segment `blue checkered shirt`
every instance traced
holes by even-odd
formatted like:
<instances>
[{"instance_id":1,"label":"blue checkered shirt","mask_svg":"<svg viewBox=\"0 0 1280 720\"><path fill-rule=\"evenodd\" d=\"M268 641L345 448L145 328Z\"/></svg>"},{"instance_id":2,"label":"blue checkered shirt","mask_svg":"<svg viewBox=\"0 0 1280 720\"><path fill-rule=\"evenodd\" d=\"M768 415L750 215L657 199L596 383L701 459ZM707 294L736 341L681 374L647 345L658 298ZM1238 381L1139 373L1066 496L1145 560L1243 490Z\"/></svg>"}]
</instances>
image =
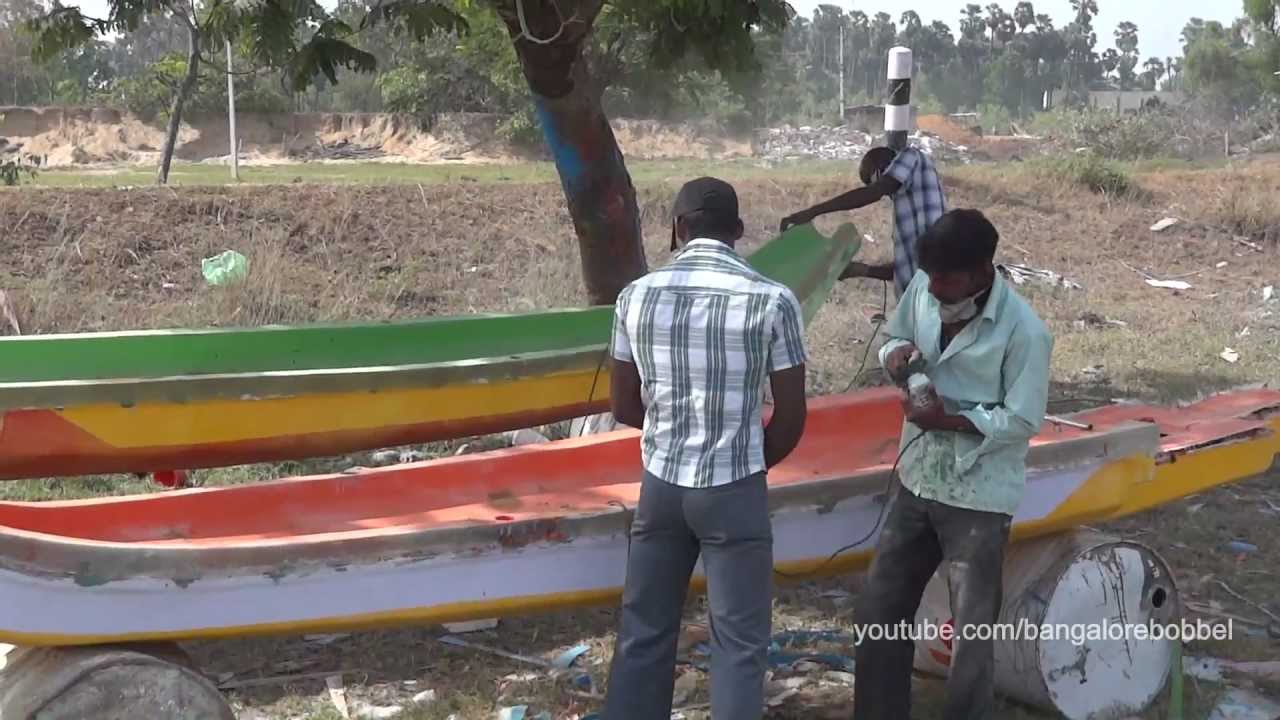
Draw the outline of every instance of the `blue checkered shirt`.
<instances>
[{"instance_id":1,"label":"blue checkered shirt","mask_svg":"<svg viewBox=\"0 0 1280 720\"><path fill-rule=\"evenodd\" d=\"M907 148L899 153L884 173L900 182L902 186L891 197L894 209L894 237L895 241L894 274L895 295L900 299L918 269L917 243L928 228L946 212L946 203L941 183L933 162L926 154L915 148Z\"/></svg>"}]
</instances>

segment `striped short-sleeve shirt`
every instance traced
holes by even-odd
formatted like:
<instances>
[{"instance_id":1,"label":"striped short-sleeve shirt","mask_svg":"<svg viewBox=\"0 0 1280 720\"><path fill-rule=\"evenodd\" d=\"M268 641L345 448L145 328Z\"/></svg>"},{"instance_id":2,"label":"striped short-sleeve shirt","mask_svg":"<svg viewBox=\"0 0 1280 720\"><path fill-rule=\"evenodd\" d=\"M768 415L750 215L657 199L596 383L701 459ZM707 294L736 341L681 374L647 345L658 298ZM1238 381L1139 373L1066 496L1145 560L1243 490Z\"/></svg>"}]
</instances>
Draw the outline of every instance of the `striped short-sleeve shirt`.
<instances>
[{"instance_id":1,"label":"striped short-sleeve shirt","mask_svg":"<svg viewBox=\"0 0 1280 720\"><path fill-rule=\"evenodd\" d=\"M642 442L644 470L670 483L692 489L726 485L765 470L762 406L769 374L801 365L806 359L801 306L790 289L755 272L731 247L713 240L700 239L690 242L676 260L627 286L617 299L612 346L614 358L637 365L646 409Z\"/></svg>"},{"instance_id":2,"label":"striped short-sleeve shirt","mask_svg":"<svg viewBox=\"0 0 1280 720\"><path fill-rule=\"evenodd\" d=\"M917 243L925 233L946 211L946 202L939 176L931 159L919 149L907 148L899 152L885 174L897 180L902 186L891 196L894 212L894 284L896 297L901 297L918 269Z\"/></svg>"}]
</instances>

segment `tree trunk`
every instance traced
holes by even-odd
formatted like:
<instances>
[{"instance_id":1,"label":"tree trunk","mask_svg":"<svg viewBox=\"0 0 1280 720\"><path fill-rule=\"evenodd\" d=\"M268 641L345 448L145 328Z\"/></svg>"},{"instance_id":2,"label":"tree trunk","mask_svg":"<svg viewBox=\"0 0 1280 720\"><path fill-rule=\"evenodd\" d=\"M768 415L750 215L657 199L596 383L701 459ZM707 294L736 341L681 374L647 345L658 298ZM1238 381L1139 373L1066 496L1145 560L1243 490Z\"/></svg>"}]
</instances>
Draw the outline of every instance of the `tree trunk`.
<instances>
[{"instance_id":1,"label":"tree trunk","mask_svg":"<svg viewBox=\"0 0 1280 720\"><path fill-rule=\"evenodd\" d=\"M594 305L612 304L623 287L647 271L636 192L624 162L623 157L602 105L602 88L593 80L583 51L602 1L582 0L574 12L564 11L579 20L562 26L553 3L543 0L517 0L524 3L529 34L544 41L559 34L555 41L545 44L528 39L512 4L504 2L497 7L510 33L533 96L537 116L557 169L579 244L583 275L589 302Z\"/></svg>"},{"instance_id":2,"label":"tree trunk","mask_svg":"<svg viewBox=\"0 0 1280 720\"><path fill-rule=\"evenodd\" d=\"M182 117L183 109L195 87L198 76L200 59L200 41L198 29L192 20L183 17L183 22L187 25L189 45L188 63L184 77L176 91L171 103L167 132L157 177L157 185L167 184Z\"/></svg>"}]
</instances>

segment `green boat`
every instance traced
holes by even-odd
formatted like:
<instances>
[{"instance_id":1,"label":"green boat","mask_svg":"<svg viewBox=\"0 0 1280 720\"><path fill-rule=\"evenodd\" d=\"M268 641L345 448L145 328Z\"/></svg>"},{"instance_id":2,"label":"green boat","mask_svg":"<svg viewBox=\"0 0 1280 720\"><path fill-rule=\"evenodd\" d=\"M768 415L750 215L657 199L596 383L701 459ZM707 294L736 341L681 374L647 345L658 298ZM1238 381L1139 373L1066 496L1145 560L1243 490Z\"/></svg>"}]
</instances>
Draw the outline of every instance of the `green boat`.
<instances>
[{"instance_id":1,"label":"green boat","mask_svg":"<svg viewBox=\"0 0 1280 720\"><path fill-rule=\"evenodd\" d=\"M147 331L0 338L0 479L179 470L314 457L505 431L574 418L608 409L607 346L613 308L596 307L515 315L485 315L360 325ZM848 224L828 238L809 226L797 227L763 245L747 259L764 274L791 287L803 304L806 322L814 316L861 245L855 228Z\"/></svg>"}]
</instances>

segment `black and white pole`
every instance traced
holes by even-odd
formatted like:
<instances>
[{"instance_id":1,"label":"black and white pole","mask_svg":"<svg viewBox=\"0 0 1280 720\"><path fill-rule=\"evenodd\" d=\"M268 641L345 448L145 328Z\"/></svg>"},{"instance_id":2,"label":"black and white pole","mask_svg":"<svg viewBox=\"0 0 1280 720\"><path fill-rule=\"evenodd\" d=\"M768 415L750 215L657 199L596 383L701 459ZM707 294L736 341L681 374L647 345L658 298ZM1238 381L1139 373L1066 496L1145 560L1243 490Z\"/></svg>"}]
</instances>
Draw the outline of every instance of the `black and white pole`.
<instances>
[{"instance_id":1,"label":"black and white pole","mask_svg":"<svg viewBox=\"0 0 1280 720\"><path fill-rule=\"evenodd\" d=\"M911 106L910 102L912 67L912 51L905 47L894 47L889 51L887 73L889 96L885 108L885 121L886 143L892 150L899 151L907 148L908 136L911 127Z\"/></svg>"}]
</instances>

